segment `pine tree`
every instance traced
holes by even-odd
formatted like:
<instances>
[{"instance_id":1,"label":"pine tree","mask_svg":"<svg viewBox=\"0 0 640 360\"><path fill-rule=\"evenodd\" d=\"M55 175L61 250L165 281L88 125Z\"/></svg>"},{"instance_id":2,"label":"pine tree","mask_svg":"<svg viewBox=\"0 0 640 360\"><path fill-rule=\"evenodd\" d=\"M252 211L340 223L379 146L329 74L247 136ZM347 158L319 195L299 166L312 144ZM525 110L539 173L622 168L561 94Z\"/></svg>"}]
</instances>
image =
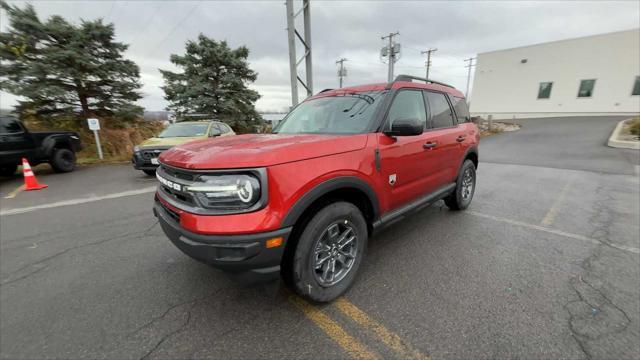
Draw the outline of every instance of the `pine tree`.
<instances>
[{"instance_id":1,"label":"pine tree","mask_svg":"<svg viewBox=\"0 0 640 360\"><path fill-rule=\"evenodd\" d=\"M186 54L182 55L171 54L170 61L183 71L177 73L166 70L160 70L165 82L162 88L165 93L165 98L170 104L166 109L175 111L178 116L193 114L205 114L227 123L240 133L253 131L256 125L262 125L262 120L255 108L255 102L261 96L255 91L247 88L246 83L254 82L258 74L249 68L247 60L249 53L249 49L243 46L232 50L225 41L218 42L201 34L196 41L187 41L186 46Z\"/></svg>"},{"instance_id":2,"label":"pine tree","mask_svg":"<svg viewBox=\"0 0 640 360\"><path fill-rule=\"evenodd\" d=\"M142 108L133 103L140 98L139 68L135 63L122 57L129 45L114 41L115 34L113 24L104 24L101 19L93 21L83 21L78 25L71 24L59 16L53 16L42 22L31 5L21 8L0 1L0 5L6 12L9 18L9 25L6 32L0 32L0 59L2 63L0 70L0 89L25 98L15 107L18 113L32 112L40 116L79 116L83 118L94 116L116 116L123 119L130 119L142 113Z\"/></svg>"}]
</instances>

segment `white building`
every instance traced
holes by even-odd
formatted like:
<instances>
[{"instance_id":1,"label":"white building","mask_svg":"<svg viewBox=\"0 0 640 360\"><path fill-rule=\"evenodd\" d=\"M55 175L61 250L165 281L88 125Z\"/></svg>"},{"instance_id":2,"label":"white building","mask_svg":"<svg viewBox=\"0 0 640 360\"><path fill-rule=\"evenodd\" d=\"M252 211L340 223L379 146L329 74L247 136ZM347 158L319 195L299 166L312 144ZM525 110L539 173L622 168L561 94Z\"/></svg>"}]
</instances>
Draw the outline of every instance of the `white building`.
<instances>
[{"instance_id":1,"label":"white building","mask_svg":"<svg viewBox=\"0 0 640 360\"><path fill-rule=\"evenodd\" d=\"M489 114L495 119L527 118L561 116L630 115L640 113L640 29L631 30L558 41L478 54L473 87L470 99L470 110L473 116L481 116L486 119Z\"/></svg>"}]
</instances>

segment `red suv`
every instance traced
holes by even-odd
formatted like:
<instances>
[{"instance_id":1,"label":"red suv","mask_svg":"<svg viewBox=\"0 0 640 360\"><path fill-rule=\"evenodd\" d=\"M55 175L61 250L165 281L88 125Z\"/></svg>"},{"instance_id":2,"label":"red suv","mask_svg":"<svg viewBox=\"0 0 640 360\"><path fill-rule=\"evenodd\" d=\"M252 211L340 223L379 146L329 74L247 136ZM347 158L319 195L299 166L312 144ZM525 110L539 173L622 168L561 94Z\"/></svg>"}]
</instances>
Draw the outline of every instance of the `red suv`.
<instances>
[{"instance_id":1,"label":"red suv","mask_svg":"<svg viewBox=\"0 0 640 360\"><path fill-rule=\"evenodd\" d=\"M393 82L323 91L299 104L270 134L254 134L202 140L180 145L162 153L157 174L160 184L156 193L154 211L166 235L181 251L198 260L248 280L275 278L279 275L301 295L319 302L331 301L342 294L353 282L364 255L369 235L415 210L442 199L451 210L466 209L474 194L478 156L479 131L470 119L463 94L449 85L430 80L400 75Z\"/></svg>"}]
</instances>

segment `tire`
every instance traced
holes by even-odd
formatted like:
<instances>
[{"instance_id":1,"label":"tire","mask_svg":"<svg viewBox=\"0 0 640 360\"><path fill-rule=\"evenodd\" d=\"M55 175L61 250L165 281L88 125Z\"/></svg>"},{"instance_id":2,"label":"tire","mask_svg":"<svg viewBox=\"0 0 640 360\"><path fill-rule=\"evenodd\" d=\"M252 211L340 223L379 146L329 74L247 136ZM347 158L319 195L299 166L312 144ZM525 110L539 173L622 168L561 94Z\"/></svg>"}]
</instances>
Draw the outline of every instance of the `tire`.
<instances>
[{"instance_id":1,"label":"tire","mask_svg":"<svg viewBox=\"0 0 640 360\"><path fill-rule=\"evenodd\" d=\"M146 175L151 176L155 176L156 172L156 170L142 170Z\"/></svg>"},{"instance_id":2,"label":"tire","mask_svg":"<svg viewBox=\"0 0 640 360\"><path fill-rule=\"evenodd\" d=\"M76 158L74 152L68 149L61 148L59 149L54 149L53 153L50 160L50 164L54 171L59 173L70 172L75 169L75 164Z\"/></svg>"},{"instance_id":3,"label":"tire","mask_svg":"<svg viewBox=\"0 0 640 360\"><path fill-rule=\"evenodd\" d=\"M358 208L353 204L346 202L338 202L330 204L323 208L307 223L298 240L289 270L292 274L285 274L293 288L299 295L316 302L329 302L337 298L345 292L353 283L365 253L368 237L366 221ZM323 249L316 254L314 249ZM321 264L319 268L315 268L317 264Z\"/></svg>"},{"instance_id":4,"label":"tire","mask_svg":"<svg viewBox=\"0 0 640 360\"><path fill-rule=\"evenodd\" d=\"M466 159L464 162L460 170L456 183L456 187L454 192L444 199L445 203L449 209L457 211L466 209L470 204L475 192L476 184L476 169L474 163L470 160Z\"/></svg>"},{"instance_id":5,"label":"tire","mask_svg":"<svg viewBox=\"0 0 640 360\"><path fill-rule=\"evenodd\" d=\"M0 176L4 176L9 177L13 176L16 172L17 168L17 165L15 164L11 165L6 165L0 166Z\"/></svg>"}]
</instances>

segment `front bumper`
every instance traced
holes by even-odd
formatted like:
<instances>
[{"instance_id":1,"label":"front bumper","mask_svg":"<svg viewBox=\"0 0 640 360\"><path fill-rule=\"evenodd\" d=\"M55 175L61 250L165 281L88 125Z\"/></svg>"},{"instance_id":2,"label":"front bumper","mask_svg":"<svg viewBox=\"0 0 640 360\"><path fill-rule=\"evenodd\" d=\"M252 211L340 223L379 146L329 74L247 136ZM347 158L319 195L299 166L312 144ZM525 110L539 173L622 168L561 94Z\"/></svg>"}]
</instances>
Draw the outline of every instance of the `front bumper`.
<instances>
[{"instance_id":1,"label":"front bumper","mask_svg":"<svg viewBox=\"0 0 640 360\"><path fill-rule=\"evenodd\" d=\"M167 236L176 247L189 256L197 260L229 273L236 279L246 283L262 282L277 279L280 273L280 265L286 243L291 232L291 227L268 232L250 234L228 235L206 235L193 233L182 228L179 223L179 215L164 205L156 199L154 207L154 214L158 217L160 225ZM284 240L281 246L271 248L266 248L266 240L281 236Z\"/></svg>"},{"instance_id":2,"label":"front bumper","mask_svg":"<svg viewBox=\"0 0 640 360\"><path fill-rule=\"evenodd\" d=\"M134 168L134 169L139 170L154 170L160 165L156 164L152 164L150 159L145 159L140 152L137 152L133 154L131 161Z\"/></svg>"}]
</instances>

